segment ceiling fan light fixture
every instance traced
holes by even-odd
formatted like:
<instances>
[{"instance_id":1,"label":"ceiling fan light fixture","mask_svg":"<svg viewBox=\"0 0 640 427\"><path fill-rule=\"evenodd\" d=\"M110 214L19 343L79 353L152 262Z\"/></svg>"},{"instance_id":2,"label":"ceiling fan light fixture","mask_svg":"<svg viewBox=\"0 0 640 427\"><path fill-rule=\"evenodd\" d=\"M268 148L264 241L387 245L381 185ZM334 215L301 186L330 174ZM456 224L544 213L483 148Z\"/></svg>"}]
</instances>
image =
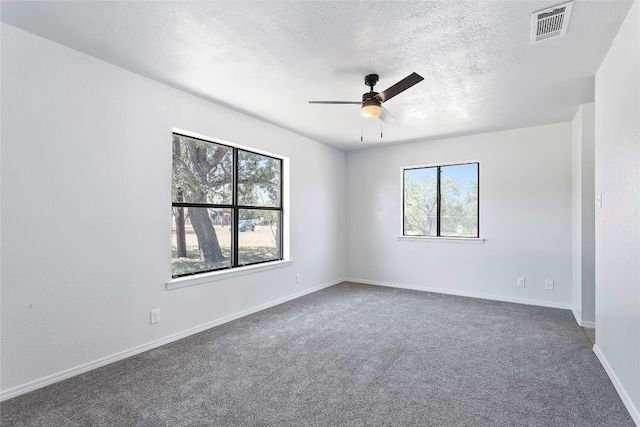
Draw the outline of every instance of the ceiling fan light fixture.
<instances>
[{"instance_id":1,"label":"ceiling fan light fixture","mask_svg":"<svg viewBox=\"0 0 640 427\"><path fill-rule=\"evenodd\" d=\"M380 101L375 98L371 98L363 101L361 111L361 116L365 118L376 118L380 116L382 112Z\"/></svg>"}]
</instances>

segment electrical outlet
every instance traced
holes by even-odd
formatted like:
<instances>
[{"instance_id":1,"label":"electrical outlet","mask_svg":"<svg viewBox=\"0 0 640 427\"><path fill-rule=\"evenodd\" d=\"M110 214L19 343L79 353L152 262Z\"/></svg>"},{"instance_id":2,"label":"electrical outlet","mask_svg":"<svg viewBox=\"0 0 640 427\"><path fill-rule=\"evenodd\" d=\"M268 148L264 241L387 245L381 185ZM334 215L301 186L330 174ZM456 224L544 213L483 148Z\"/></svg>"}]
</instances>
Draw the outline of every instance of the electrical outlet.
<instances>
[{"instance_id":1,"label":"electrical outlet","mask_svg":"<svg viewBox=\"0 0 640 427\"><path fill-rule=\"evenodd\" d=\"M151 324L158 323L160 320L160 314L159 309L155 309L150 311L150 322Z\"/></svg>"},{"instance_id":2,"label":"electrical outlet","mask_svg":"<svg viewBox=\"0 0 640 427\"><path fill-rule=\"evenodd\" d=\"M546 279L545 282L545 290L553 290L554 288L554 280L550 279Z\"/></svg>"},{"instance_id":3,"label":"electrical outlet","mask_svg":"<svg viewBox=\"0 0 640 427\"><path fill-rule=\"evenodd\" d=\"M517 286L520 287L525 287L525 278L521 277L520 276L517 280Z\"/></svg>"},{"instance_id":4,"label":"electrical outlet","mask_svg":"<svg viewBox=\"0 0 640 427\"><path fill-rule=\"evenodd\" d=\"M296 274L296 283L300 283L301 281L301 274L297 273L299 274Z\"/></svg>"}]
</instances>

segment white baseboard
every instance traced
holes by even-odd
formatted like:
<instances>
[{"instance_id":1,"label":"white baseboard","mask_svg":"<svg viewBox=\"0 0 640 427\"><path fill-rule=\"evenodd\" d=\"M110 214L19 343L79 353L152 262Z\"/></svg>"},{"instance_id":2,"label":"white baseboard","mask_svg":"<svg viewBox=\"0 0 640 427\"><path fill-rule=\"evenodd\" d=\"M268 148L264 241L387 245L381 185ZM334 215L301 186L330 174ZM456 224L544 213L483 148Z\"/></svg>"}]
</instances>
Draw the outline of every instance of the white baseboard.
<instances>
[{"instance_id":1,"label":"white baseboard","mask_svg":"<svg viewBox=\"0 0 640 427\"><path fill-rule=\"evenodd\" d=\"M0 392L0 402L78 375L98 368L109 364L161 346L237 319L269 308L340 283L347 279L338 279L273 301L209 322L146 344L141 345L94 361L69 369L48 376L28 383L5 390Z\"/></svg>"},{"instance_id":2,"label":"white baseboard","mask_svg":"<svg viewBox=\"0 0 640 427\"><path fill-rule=\"evenodd\" d=\"M582 319L579 313L573 308L571 308L571 310L578 325L585 328L595 329L595 322L586 321L582 320Z\"/></svg>"},{"instance_id":3,"label":"white baseboard","mask_svg":"<svg viewBox=\"0 0 640 427\"><path fill-rule=\"evenodd\" d=\"M640 427L640 412L639 408L636 408L628 394L602 352L597 345L593 345L593 350L610 379L629 413L636 424L636 425Z\"/></svg>"},{"instance_id":4,"label":"white baseboard","mask_svg":"<svg viewBox=\"0 0 640 427\"><path fill-rule=\"evenodd\" d=\"M446 289L429 287L421 287L410 285L375 281L363 279L347 278L346 281L371 285L389 287L412 290L431 292L459 296L467 297L522 304L540 306L552 308L567 309L571 309L571 305L567 304L557 303L517 298L493 295L469 292Z\"/></svg>"}]
</instances>

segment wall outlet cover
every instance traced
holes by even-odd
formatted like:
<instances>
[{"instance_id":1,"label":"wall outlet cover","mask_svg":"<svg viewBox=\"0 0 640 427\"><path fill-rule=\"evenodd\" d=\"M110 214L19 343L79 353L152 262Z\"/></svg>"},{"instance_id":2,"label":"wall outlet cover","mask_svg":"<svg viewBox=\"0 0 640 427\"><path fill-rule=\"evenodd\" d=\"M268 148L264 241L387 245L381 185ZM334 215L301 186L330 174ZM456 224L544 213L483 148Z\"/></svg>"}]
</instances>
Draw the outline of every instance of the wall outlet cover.
<instances>
[{"instance_id":1,"label":"wall outlet cover","mask_svg":"<svg viewBox=\"0 0 640 427\"><path fill-rule=\"evenodd\" d=\"M159 309L155 309L150 311L150 322L151 324L158 323L160 320L160 316Z\"/></svg>"}]
</instances>

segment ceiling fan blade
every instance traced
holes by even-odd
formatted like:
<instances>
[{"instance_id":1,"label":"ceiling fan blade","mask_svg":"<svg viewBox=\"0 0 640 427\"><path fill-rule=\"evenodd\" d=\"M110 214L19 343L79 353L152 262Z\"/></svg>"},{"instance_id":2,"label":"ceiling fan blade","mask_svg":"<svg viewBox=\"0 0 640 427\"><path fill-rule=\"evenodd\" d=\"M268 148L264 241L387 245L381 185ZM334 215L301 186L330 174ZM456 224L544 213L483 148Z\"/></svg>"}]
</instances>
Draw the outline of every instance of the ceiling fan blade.
<instances>
[{"instance_id":1,"label":"ceiling fan blade","mask_svg":"<svg viewBox=\"0 0 640 427\"><path fill-rule=\"evenodd\" d=\"M310 104L359 104L359 105L363 103L360 101L309 101Z\"/></svg>"},{"instance_id":2,"label":"ceiling fan blade","mask_svg":"<svg viewBox=\"0 0 640 427\"><path fill-rule=\"evenodd\" d=\"M425 79L415 72L390 87L376 96L382 103L388 100L418 83Z\"/></svg>"},{"instance_id":3,"label":"ceiling fan blade","mask_svg":"<svg viewBox=\"0 0 640 427\"><path fill-rule=\"evenodd\" d=\"M381 114L379 117L384 123L389 124L393 123L394 122L398 120L383 106L381 106Z\"/></svg>"}]
</instances>

